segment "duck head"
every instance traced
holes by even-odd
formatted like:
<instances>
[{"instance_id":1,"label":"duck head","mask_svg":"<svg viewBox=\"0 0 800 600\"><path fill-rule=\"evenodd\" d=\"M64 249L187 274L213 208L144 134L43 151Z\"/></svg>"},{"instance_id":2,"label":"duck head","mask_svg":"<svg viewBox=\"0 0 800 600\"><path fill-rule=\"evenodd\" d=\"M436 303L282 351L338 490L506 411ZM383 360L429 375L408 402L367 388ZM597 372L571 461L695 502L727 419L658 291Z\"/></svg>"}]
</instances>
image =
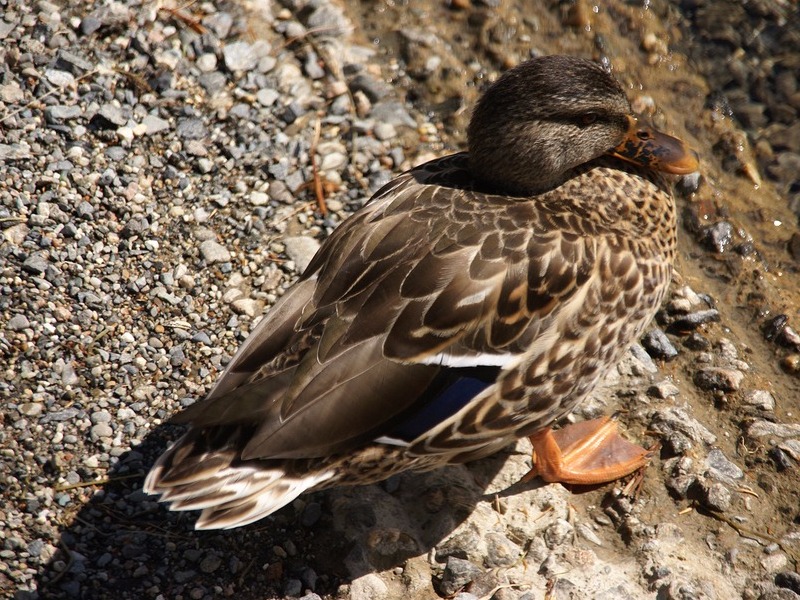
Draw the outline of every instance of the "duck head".
<instances>
[{"instance_id":1,"label":"duck head","mask_svg":"<svg viewBox=\"0 0 800 600\"><path fill-rule=\"evenodd\" d=\"M682 141L657 131L641 127L632 113L628 99L618 82L599 65L589 60L566 56L544 56L529 60L506 72L488 89L477 103L468 128L469 161L474 177L487 187L513 194L527 195L552 189L571 177L573 169L604 155L610 155L641 166L670 173L690 173L698 169L697 157Z\"/></svg>"}]
</instances>

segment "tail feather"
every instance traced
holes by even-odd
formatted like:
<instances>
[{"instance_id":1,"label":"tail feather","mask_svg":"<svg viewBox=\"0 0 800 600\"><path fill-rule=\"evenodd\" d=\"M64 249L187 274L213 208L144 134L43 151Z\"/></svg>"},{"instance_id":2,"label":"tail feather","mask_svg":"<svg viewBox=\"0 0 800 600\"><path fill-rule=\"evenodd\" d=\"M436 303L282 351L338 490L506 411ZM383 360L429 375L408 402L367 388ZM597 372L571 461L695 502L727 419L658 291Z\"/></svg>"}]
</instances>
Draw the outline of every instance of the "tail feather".
<instances>
[{"instance_id":1,"label":"tail feather","mask_svg":"<svg viewBox=\"0 0 800 600\"><path fill-rule=\"evenodd\" d=\"M282 460L242 461L238 459L239 453L229 446L215 450L209 448L190 431L180 439L159 458L147 476L143 488L146 493L160 496L159 501L170 503L170 511L203 510L196 524L196 529L214 529L239 527L258 520L276 511L291 502L300 495L334 476L334 470L324 470L301 475L288 475Z\"/></svg>"}]
</instances>

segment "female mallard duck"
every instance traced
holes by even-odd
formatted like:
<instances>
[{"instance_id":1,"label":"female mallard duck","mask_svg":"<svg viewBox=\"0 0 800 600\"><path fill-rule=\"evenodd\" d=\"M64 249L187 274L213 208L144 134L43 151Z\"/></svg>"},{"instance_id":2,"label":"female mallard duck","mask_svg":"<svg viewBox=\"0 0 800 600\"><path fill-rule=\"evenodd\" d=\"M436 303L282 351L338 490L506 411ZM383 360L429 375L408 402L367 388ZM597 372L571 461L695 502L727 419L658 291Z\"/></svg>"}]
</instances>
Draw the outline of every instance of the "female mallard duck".
<instances>
[{"instance_id":1,"label":"female mallard duck","mask_svg":"<svg viewBox=\"0 0 800 600\"><path fill-rule=\"evenodd\" d=\"M606 418L572 425L553 433L549 427L583 400L642 332L660 305L670 280L676 240L675 206L667 183L658 172L690 173L698 162L678 139L638 127L622 88L604 69L590 61L560 55L532 59L505 73L479 100L468 129L469 150L420 165L389 183L327 239L299 281L288 290L245 341L208 397L172 419L192 426L153 466L143 488L179 510L202 509L197 528L229 528L244 525L274 512L307 490L374 482L408 469L423 470L489 456L523 435L532 437L535 472L547 481L588 484L614 480L645 464L648 452L621 439Z\"/></svg>"}]
</instances>

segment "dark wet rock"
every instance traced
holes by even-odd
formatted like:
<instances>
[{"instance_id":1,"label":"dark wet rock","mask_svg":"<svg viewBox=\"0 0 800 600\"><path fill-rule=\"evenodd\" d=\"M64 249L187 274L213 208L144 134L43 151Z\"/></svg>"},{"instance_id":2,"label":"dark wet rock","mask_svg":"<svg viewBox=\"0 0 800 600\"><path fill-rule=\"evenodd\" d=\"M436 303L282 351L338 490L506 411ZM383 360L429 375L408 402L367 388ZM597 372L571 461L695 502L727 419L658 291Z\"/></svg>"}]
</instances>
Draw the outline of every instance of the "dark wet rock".
<instances>
[{"instance_id":1,"label":"dark wet rock","mask_svg":"<svg viewBox=\"0 0 800 600\"><path fill-rule=\"evenodd\" d=\"M700 171L680 177L676 184L676 189L678 193L685 197L689 197L699 189L702 179Z\"/></svg>"},{"instance_id":2,"label":"dark wet rock","mask_svg":"<svg viewBox=\"0 0 800 600\"><path fill-rule=\"evenodd\" d=\"M683 340L683 344L687 349L698 351L702 351L710 349L712 343L707 338L697 332L693 332Z\"/></svg>"},{"instance_id":3,"label":"dark wet rock","mask_svg":"<svg viewBox=\"0 0 800 600\"><path fill-rule=\"evenodd\" d=\"M317 502L311 501L304 508L301 517L301 524L306 527L311 527L317 523L321 517L322 511L321 505Z\"/></svg>"},{"instance_id":4,"label":"dark wet rock","mask_svg":"<svg viewBox=\"0 0 800 600\"><path fill-rule=\"evenodd\" d=\"M774 589L766 589L757 598L757 600L800 600L800 595L789 589L776 588Z\"/></svg>"},{"instance_id":5,"label":"dark wet rock","mask_svg":"<svg viewBox=\"0 0 800 600\"><path fill-rule=\"evenodd\" d=\"M718 253L723 253L732 245L734 229L730 222L722 221L706 228L702 235L703 242L706 247Z\"/></svg>"},{"instance_id":6,"label":"dark wet rock","mask_svg":"<svg viewBox=\"0 0 800 600\"><path fill-rule=\"evenodd\" d=\"M642 345L653 358L659 359L667 361L671 360L678 356L678 351L663 331L659 327L649 331L642 337L641 341Z\"/></svg>"},{"instance_id":7,"label":"dark wet rock","mask_svg":"<svg viewBox=\"0 0 800 600\"><path fill-rule=\"evenodd\" d=\"M453 595L474 580L483 574L483 570L479 567L469 561L451 556L447 559L440 586L442 593L447 596Z\"/></svg>"},{"instance_id":8,"label":"dark wet rock","mask_svg":"<svg viewBox=\"0 0 800 600\"><path fill-rule=\"evenodd\" d=\"M792 571L785 571L777 574L775 577L775 583L778 587L790 590L796 594L800 594L800 574Z\"/></svg>"},{"instance_id":9,"label":"dark wet rock","mask_svg":"<svg viewBox=\"0 0 800 600\"><path fill-rule=\"evenodd\" d=\"M800 233L796 232L792 234L792 235L787 245L788 250L793 259L800 264Z\"/></svg>"},{"instance_id":10,"label":"dark wet rock","mask_svg":"<svg viewBox=\"0 0 800 600\"><path fill-rule=\"evenodd\" d=\"M719 322L720 318L719 310L714 309L708 309L687 314L674 319L669 325L666 332L678 334L690 332L705 324L715 322Z\"/></svg>"},{"instance_id":11,"label":"dark wet rock","mask_svg":"<svg viewBox=\"0 0 800 600\"><path fill-rule=\"evenodd\" d=\"M302 591L302 582L298 579L292 578L288 578L284 584L283 592L286 597L297 597Z\"/></svg>"},{"instance_id":12,"label":"dark wet rock","mask_svg":"<svg viewBox=\"0 0 800 600\"><path fill-rule=\"evenodd\" d=\"M726 392L733 392L739 389L744 378L744 374L740 370L720 367L708 367L698 370L695 374L693 380L696 386L704 390L720 390Z\"/></svg>"},{"instance_id":13,"label":"dark wet rock","mask_svg":"<svg viewBox=\"0 0 800 600\"><path fill-rule=\"evenodd\" d=\"M767 321L764 325L762 329L765 339L772 341L777 342L781 335L784 328L787 326L789 319L788 315L784 314L779 314Z\"/></svg>"}]
</instances>

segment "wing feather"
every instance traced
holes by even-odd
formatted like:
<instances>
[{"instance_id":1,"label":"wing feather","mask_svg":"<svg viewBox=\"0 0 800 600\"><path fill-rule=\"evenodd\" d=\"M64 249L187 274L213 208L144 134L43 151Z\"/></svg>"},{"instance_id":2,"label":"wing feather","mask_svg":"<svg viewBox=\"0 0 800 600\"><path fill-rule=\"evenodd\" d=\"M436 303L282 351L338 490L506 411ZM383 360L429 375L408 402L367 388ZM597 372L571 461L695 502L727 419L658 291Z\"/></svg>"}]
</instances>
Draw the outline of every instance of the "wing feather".
<instances>
[{"instance_id":1,"label":"wing feather","mask_svg":"<svg viewBox=\"0 0 800 600\"><path fill-rule=\"evenodd\" d=\"M296 286L279 301L240 350L210 398L188 413L196 425L216 423L258 422L258 427L242 454L242 459L315 457L345 451L387 432L390 423L413 403L443 367L448 364L464 366L496 365L510 370L537 337L538 333L587 277L593 257L592 242L578 234L548 232L539 221L539 208L532 202L515 202L507 197L481 195L480 202L470 189L448 188L446 197L437 185L419 185L430 172L410 172L372 199L365 209L338 228L323 245Z\"/></svg>"}]
</instances>

